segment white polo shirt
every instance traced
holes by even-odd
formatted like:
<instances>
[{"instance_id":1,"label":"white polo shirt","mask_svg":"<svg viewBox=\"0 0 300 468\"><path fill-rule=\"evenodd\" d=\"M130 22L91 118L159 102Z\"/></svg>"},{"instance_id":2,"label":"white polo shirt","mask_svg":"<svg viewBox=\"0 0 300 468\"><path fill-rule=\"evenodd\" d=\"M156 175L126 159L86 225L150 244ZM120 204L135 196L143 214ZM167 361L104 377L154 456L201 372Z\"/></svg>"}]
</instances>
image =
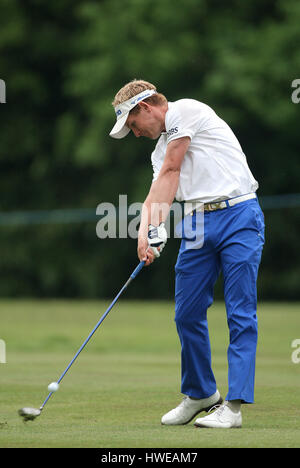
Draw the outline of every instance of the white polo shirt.
<instances>
[{"instance_id":1,"label":"white polo shirt","mask_svg":"<svg viewBox=\"0 0 300 468\"><path fill-rule=\"evenodd\" d=\"M195 200L206 203L235 197L257 191L258 183L254 178L248 166L246 158L238 141L230 127L207 105L192 99L182 99L175 102L168 102L168 110L165 117L165 124L166 132L162 133L151 156L153 168L153 181L155 181L163 164L168 143L176 139L188 136L191 140L188 150L185 154L180 173L179 186L175 198L179 201L190 201Z\"/></svg>"}]
</instances>

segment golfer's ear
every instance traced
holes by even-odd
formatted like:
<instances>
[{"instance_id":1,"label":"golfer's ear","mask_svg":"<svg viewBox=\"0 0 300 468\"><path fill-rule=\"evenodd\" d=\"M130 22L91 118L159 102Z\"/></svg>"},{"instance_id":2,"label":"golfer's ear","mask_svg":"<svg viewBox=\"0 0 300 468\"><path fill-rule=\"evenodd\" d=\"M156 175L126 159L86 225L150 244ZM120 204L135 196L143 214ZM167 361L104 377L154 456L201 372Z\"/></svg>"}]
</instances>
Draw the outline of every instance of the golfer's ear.
<instances>
[{"instance_id":1,"label":"golfer's ear","mask_svg":"<svg viewBox=\"0 0 300 468\"><path fill-rule=\"evenodd\" d=\"M150 110L150 106L147 102L141 101L142 102L138 103L138 105L141 111L143 108L143 110L148 111Z\"/></svg>"}]
</instances>

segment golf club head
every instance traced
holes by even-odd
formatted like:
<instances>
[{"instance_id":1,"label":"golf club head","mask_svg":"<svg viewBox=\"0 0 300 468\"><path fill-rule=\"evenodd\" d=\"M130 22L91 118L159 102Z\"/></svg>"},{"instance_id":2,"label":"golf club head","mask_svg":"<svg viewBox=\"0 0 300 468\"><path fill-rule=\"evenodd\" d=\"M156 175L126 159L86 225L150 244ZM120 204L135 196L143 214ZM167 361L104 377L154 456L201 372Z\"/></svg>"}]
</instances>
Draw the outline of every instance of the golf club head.
<instances>
[{"instance_id":1,"label":"golf club head","mask_svg":"<svg viewBox=\"0 0 300 468\"><path fill-rule=\"evenodd\" d=\"M41 414L41 409L32 408L28 407L25 407L18 410L18 414L23 418L24 422L31 420L33 420Z\"/></svg>"}]
</instances>

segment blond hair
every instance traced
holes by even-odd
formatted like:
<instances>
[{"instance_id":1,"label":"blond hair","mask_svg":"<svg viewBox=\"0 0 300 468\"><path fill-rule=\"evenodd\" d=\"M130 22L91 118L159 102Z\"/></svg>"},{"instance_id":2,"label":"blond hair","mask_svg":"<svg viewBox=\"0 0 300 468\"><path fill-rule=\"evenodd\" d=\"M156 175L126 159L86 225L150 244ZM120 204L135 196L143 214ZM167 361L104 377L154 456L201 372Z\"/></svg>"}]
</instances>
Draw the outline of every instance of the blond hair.
<instances>
[{"instance_id":1,"label":"blond hair","mask_svg":"<svg viewBox=\"0 0 300 468\"><path fill-rule=\"evenodd\" d=\"M156 87L152 84L146 81L142 80L138 80L134 79L121 88L116 95L112 103L114 107L124 102L138 94L146 90L152 90L157 91ZM157 92L150 97L143 100L153 105L161 105L167 103L167 98L162 94ZM139 108L137 106L131 110L132 113L139 112Z\"/></svg>"}]
</instances>

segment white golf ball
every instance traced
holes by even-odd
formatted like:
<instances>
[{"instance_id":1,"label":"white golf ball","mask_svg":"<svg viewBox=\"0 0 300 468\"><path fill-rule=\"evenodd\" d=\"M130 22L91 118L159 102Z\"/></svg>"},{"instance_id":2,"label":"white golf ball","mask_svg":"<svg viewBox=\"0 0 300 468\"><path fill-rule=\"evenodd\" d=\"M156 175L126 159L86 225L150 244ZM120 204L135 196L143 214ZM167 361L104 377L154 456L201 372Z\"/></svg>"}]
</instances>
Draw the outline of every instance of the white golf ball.
<instances>
[{"instance_id":1,"label":"white golf ball","mask_svg":"<svg viewBox=\"0 0 300 468\"><path fill-rule=\"evenodd\" d=\"M48 385L48 390L51 392L56 392L59 388L59 384L57 382L53 382Z\"/></svg>"}]
</instances>

